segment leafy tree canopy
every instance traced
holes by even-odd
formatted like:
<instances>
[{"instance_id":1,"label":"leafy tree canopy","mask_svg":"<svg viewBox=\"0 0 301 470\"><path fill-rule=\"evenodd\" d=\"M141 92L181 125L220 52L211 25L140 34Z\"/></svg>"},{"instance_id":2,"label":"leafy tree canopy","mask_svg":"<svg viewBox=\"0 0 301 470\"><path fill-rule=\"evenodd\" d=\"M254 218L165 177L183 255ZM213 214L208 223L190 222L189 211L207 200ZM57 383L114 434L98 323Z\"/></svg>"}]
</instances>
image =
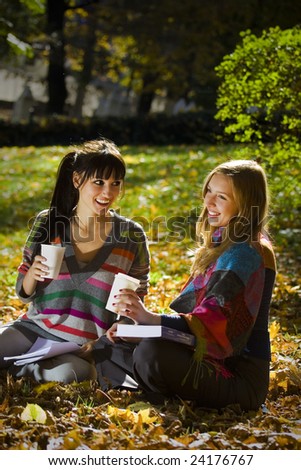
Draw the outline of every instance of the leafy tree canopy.
<instances>
[{"instance_id":1,"label":"leafy tree canopy","mask_svg":"<svg viewBox=\"0 0 301 470\"><path fill-rule=\"evenodd\" d=\"M34 52L33 43L38 35L40 34L41 22L45 13L45 6L46 0L2 0L0 4L0 52L2 57L8 57L25 56L30 59L34 57Z\"/></svg>"},{"instance_id":2,"label":"leafy tree canopy","mask_svg":"<svg viewBox=\"0 0 301 470\"><path fill-rule=\"evenodd\" d=\"M219 87L217 103L218 111L216 117L226 123L225 130L227 134L233 134L236 141L262 141L266 136L273 137L277 131L276 139L291 139L297 136L301 130L301 28L297 26L283 31L279 27L271 28L263 33L261 37L257 37L249 31L242 33L243 43L238 45L233 53L225 57L222 62L216 69L218 76L222 79Z\"/></svg>"},{"instance_id":3,"label":"leafy tree canopy","mask_svg":"<svg viewBox=\"0 0 301 470\"><path fill-rule=\"evenodd\" d=\"M232 54L226 56L216 70L221 82L218 91L216 118L225 123L225 132L239 142L253 142L259 144L254 150L254 154L266 165L275 167L273 186L274 199L279 211L283 213L282 226L285 218L288 226L294 236L300 235L300 220L301 192L299 175L301 170L301 147L299 142L301 129L301 28L297 26L283 31L279 27L271 28L258 37L248 31L242 33L242 44L238 45ZM273 150L268 146L262 145L266 139L273 144Z\"/></svg>"}]
</instances>

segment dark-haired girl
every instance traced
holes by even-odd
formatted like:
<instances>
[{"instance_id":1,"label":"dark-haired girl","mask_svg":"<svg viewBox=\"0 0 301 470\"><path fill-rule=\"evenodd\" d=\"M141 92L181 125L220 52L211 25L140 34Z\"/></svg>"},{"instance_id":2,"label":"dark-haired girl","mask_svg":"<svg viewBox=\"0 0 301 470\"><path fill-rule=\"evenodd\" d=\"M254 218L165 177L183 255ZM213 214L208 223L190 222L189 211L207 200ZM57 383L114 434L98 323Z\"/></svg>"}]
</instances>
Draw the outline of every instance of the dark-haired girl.
<instances>
[{"instance_id":1,"label":"dark-haired girl","mask_svg":"<svg viewBox=\"0 0 301 470\"><path fill-rule=\"evenodd\" d=\"M141 226L119 215L111 208L122 193L126 169L124 160L115 144L105 139L101 139L87 142L66 155L59 166L56 183L49 209L43 211L37 216L25 245L16 285L16 291L22 302L30 304L27 312L10 325L6 325L0 329L0 367L5 368L16 377L29 376L40 382L50 381L70 382L96 378L95 369L92 363L86 359L84 354L91 344L108 330L116 319L116 315L105 309L106 303L115 274L119 272L126 273L138 279L140 284L137 294L141 300L147 293L149 270L149 253L145 234ZM66 354L22 366L16 366L4 360L5 356L19 355L28 351L38 337L59 341L71 341L83 346L80 354ZM41 243L62 245L66 248L63 262L57 279L44 278L48 271L46 260L41 254Z\"/></svg>"}]
</instances>

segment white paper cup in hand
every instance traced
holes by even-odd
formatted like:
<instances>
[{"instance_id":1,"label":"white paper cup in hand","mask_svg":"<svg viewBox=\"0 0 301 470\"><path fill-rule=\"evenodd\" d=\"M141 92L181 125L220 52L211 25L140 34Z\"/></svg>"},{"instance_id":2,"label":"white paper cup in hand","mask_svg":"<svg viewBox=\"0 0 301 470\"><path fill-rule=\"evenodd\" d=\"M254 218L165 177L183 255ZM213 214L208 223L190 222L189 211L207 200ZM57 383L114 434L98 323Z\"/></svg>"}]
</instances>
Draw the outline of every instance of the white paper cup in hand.
<instances>
[{"instance_id":1,"label":"white paper cup in hand","mask_svg":"<svg viewBox=\"0 0 301 470\"><path fill-rule=\"evenodd\" d=\"M49 273L42 277L46 278L55 279L58 277L63 259L65 251L65 247L55 245L43 244L41 246L41 255L47 259L45 263L49 269Z\"/></svg>"},{"instance_id":2,"label":"white paper cup in hand","mask_svg":"<svg viewBox=\"0 0 301 470\"><path fill-rule=\"evenodd\" d=\"M119 294L120 289L130 289L136 291L140 284L139 280L128 275L121 273L117 273L114 280L108 300L106 305L106 309L111 311L115 313L119 313L116 310L116 306L111 305L116 302L116 298L113 297L118 294Z\"/></svg>"}]
</instances>

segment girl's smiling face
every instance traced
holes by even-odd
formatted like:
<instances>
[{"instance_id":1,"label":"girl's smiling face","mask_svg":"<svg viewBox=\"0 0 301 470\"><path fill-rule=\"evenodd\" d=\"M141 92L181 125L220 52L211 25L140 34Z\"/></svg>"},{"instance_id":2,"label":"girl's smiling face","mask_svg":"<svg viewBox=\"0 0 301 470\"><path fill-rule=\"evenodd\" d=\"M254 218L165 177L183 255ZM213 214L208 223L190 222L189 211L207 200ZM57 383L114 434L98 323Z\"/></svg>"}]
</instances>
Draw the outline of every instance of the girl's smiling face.
<instances>
[{"instance_id":1,"label":"girl's smiling face","mask_svg":"<svg viewBox=\"0 0 301 470\"><path fill-rule=\"evenodd\" d=\"M76 173L73 176L74 185L79 189L79 198L77 206L77 215L83 214L81 215L96 217L94 216L105 215L114 202L118 197L120 193L122 185L122 180L116 180L113 176L108 179L102 179L95 177L87 179L83 184L79 184L80 178Z\"/></svg>"},{"instance_id":2,"label":"girl's smiling face","mask_svg":"<svg viewBox=\"0 0 301 470\"><path fill-rule=\"evenodd\" d=\"M220 173L215 173L210 180L207 186L204 201L207 211L208 222L211 226L218 227L223 227L227 225L231 219L238 214L238 208L234 199L233 188L230 177Z\"/></svg>"}]
</instances>

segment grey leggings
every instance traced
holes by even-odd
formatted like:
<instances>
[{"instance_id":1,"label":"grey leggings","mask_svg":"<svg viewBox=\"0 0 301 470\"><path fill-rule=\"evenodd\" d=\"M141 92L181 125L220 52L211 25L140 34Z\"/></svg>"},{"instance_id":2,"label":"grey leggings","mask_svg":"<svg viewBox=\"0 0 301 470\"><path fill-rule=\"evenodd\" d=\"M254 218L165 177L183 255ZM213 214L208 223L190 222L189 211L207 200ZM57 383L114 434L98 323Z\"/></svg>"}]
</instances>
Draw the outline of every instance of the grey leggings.
<instances>
[{"instance_id":1,"label":"grey leggings","mask_svg":"<svg viewBox=\"0 0 301 470\"><path fill-rule=\"evenodd\" d=\"M0 328L0 369L6 369L13 376L18 378L23 377L30 377L39 382L57 381L58 382L69 383L75 381L79 382L86 380L92 380L96 378L96 373L94 365L82 358L74 354L69 353L21 366L15 366L12 361L8 362L2 358L8 356L19 355L28 351L34 342L38 335L34 334L27 336L12 326L5 326Z\"/></svg>"}]
</instances>

